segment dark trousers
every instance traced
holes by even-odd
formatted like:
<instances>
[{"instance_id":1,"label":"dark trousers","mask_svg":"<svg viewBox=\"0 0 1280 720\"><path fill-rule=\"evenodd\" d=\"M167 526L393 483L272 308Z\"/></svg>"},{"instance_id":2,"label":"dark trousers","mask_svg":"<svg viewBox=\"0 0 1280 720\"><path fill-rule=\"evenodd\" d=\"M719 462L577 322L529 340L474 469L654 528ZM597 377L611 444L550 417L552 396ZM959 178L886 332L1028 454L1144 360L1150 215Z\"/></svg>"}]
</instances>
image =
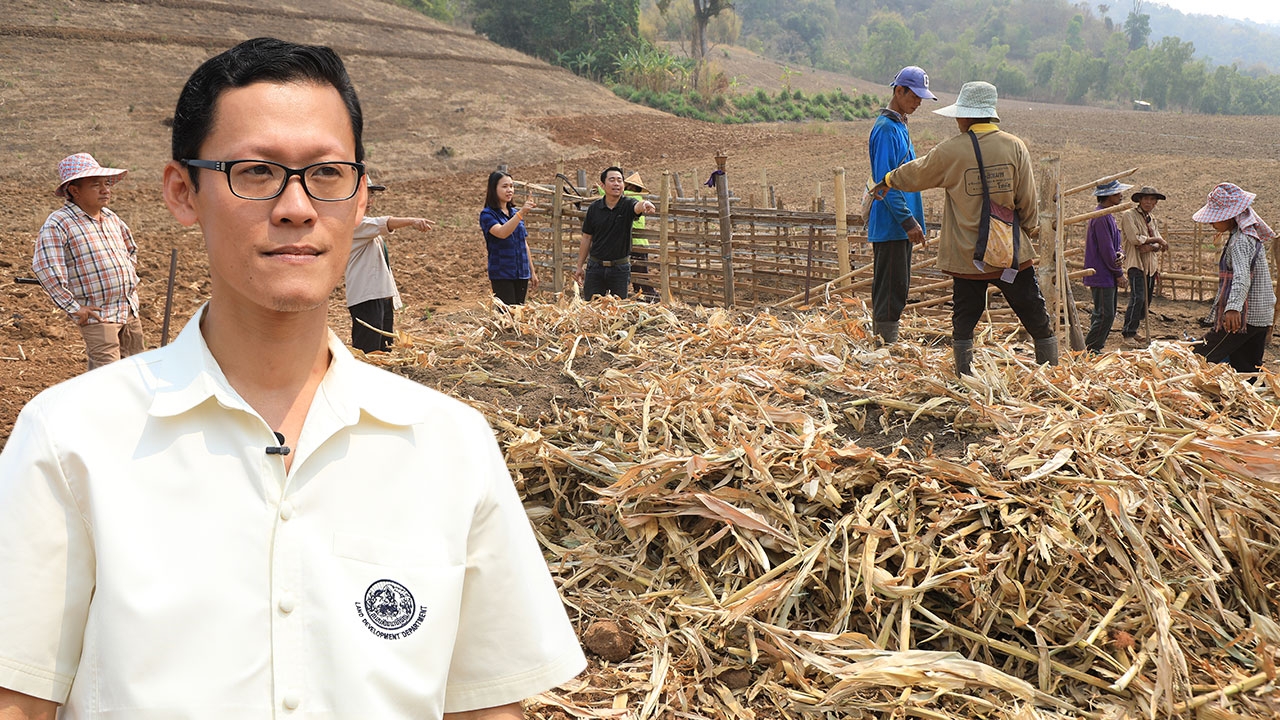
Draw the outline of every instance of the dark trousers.
<instances>
[{"instance_id":1,"label":"dark trousers","mask_svg":"<svg viewBox=\"0 0 1280 720\"><path fill-rule=\"evenodd\" d=\"M1228 362L1238 373L1257 373L1262 363L1269 326L1246 325L1244 332L1233 333L1217 330L1210 331L1201 342L1193 347L1194 352L1203 356L1211 363Z\"/></svg>"},{"instance_id":2,"label":"dark trousers","mask_svg":"<svg viewBox=\"0 0 1280 720\"><path fill-rule=\"evenodd\" d=\"M998 287L1028 333L1036 340L1052 337L1053 333L1044 298L1039 289L1034 267L1029 267L1017 273L1013 282L1006 282L1000 279L982 280L955 278L953 284L953 309L952 334L953 340L972 341L975 327L986 309L986 293L988 285L994 284Z\"/></svg>"},{"instance_id":3,"label":"dark trousers","mask_svg":"<svg viewBox=\"0 0 1280 720\"><path fill-rule=\"evenodd\" d=\"M394 308L392 298L379 298L358 303L348 308L352 319L352 347L368 352L383 351L390 347L392 340L366 327L358 321L362 320L372 327L388 332L393 332Z\"/></svg>"},{"instance_id":4,"label":"dark trousers","mask_svg":"<svg viewBox=\"0 0 1280 720\"><path fill-rule=\"evenodd\" d=\"M505 305L521 305L526 301L529 279L496 279L490 278L493 295L500 299Z\"/></svg>"},{"instance_id":5,"label":"dark trousers","mask_svg":"<svg viewBox=\"0 0 1280 720\"><path fill-rule=\"evenodd\" d=\"M635 293L643 298L656 298L658 294L653 285L650 284L648 258L650 254L646 251L639 251L633 250L630 255L631 263L632 286Z\"/></svg>"},{"instance_id":6,"label":"dark trousers","mask_svg":"<svg viewBox=\"0 0 1280 720\"><path fill-rule=\"evenodd\" d=\"M611 266L605 266L596 260L588 259L584 272L584 279L582 293L584 300L590 300L600 295L611 294L620 298L627 298L630 288L630 280L631 276L630 263L626 261L617 261Z\"/></svg>"},{"instance_id":7,"label":"dark trousers","mask_svg":"<svg viewBox=\"0 0 1280 720\"><path fill-rule=\"evenodd\" d=\"M1093 353L1100 353L1104 347L1112 328L1117 306L1117 288L1113 287L1092 287L1093 308L1091 318L1090 327L1085 339L1085 345L1087 350Z\"/></svg>"},{"instance_id":8,"label":"dark trousers","mask_svg":"<svg viewBox=\"0 0 1280 720\"><path fill-rule=\"evenodd\" d=\"M1125 314L1125 319L1122 331L1123 336L1129 338L1135 337L1138 332L1139 326L1146 317L1154 291L1154 275L1148 276L1139 268L1129 268L1127 272L1129 283L1129 299Z\"/></svg>"},{"instance_id":9,"label":"dark trousers","mask_svg":"<svg viewBox=\"0 0 1280 720\"><path fill-rule=\"evenodd\" d=\"M873 254L872 303L873 309L873 319L877 322L899 322L908 297L911 273L912 243L908 239L872 242Z\"/></svg>"}]
</instances>

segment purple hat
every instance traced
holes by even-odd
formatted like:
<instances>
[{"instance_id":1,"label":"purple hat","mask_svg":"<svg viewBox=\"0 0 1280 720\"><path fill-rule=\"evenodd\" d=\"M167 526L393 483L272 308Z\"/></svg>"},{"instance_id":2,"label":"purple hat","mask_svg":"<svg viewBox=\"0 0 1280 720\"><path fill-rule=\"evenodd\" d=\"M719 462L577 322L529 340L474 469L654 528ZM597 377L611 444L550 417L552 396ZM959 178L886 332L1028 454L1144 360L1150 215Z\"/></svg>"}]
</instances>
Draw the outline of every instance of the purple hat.
<instances>
[{"instance_id":1,"label":"purple hat","mask_svg":"<svg viewBox=\"0 0 1280 720\"><path fill-rule=\"evenodd\" d=\"M1204 223L1213 223L1237 217L1248 209L1256 197L1256 194L1248 192L1231 183L1220 183L1208 195L1206 204L1192 215L1192 219L1197 222Z\"/></svg>"},{"instance_id":2,"label":"purple hat","mask_svg":"<svg viewBox=\"0 0 1280 720\"><path fill-rule=\"evenodd\" d=\"M103 167L88 153L78 153L65 158L57 165L61 183L55 191L55 196L66 197L66 188L68 184L78 179L86 177L109 177L122 178L128 170Z\"/></svg>"},{"instance_id":3,"label":"purple hat","mask_svg":"<svg viewBox=\"0 0 1280 720\"><path fill-rule=\"evenodd\" d=\"M928 90L929 80L926 72L918 66L907 66L899 71L892 82L891 87L899 86L906 87L922 99L938 100L936 96Z\"/></svg>"}]
</instances>

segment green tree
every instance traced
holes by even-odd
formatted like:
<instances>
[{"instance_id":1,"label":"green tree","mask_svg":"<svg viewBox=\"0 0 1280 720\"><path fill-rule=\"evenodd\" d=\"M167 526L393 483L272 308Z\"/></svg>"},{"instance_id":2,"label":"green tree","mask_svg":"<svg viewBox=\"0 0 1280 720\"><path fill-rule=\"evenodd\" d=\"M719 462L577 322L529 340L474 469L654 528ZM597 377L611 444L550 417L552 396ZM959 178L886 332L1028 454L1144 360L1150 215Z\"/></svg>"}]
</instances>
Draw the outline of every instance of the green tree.
<instances>
[{"instance_id":1,"label":"green tree","mask_svg":"<svg viewBox=\"0 0 1280 720\"><path fill-rule=\"evenodd\" d=\"M599 79L613 74L617 66L617 56L645 45L639 36L639 0L471 0L474 29L498 43L567 67L579 74Z\"/></svg>"},{"instance_id":2,"label":"green tree","mask_svg":"<svg viewBox=\"0 0 1280 720\"><path fill-rule=\"evenodd\" d=\"M914 42L913 35L899 14L891 12L879 12L871 18L866 27L867 37L860 52L861 66L874 78L892 78L899 69L915 62Z\"/></svg>"},{"instance_id":3,"label":"green tree","mask_svg":"<svg viewBox=\"0 0 1280 720\"><path fill-rule=\"evenodd\" d=\"M1135 2L1135 9L1130 12L1124 24L1124 30L1128 40L1130 50L1135 50L1146 46L1151 33L1150 16L1140 12L1142 2Z\"/></svg>"}]
</instances>

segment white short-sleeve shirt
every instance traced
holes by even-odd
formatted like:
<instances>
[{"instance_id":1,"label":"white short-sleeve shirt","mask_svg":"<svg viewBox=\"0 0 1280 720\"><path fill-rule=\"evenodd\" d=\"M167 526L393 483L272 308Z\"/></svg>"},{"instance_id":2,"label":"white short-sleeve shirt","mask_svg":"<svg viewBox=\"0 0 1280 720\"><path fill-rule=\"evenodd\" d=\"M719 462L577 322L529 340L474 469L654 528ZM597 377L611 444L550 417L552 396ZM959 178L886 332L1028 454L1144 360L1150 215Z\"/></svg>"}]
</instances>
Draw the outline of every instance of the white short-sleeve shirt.
<instances>
[{"instance_id":1,"label":"white short-sleeve shirt","mask_svg":"<svg viewBox=\"0 0 1280 720\"><path fill-rule=\"evenodd\" d=\"M345 274L346 294L346 303L348 307L370 300L392 297L394 309L401 309L403 305L386 254L383 236L392 232L387 226L388 216L364 217L353 232L353 242Z\"/></svg>"},{"instance_id":2,"label":"white short-sleeve shirt","mask_svg":"<svg viewBox=\"0 0 1280 720\"><path fill-rule=\"evenodd\" d=\"M357 361L330 332L331 364L312 403L300 438L285 439L296 457L287 475L270 428L229 386L193 319L171 345L103 367L43 392L25 407L0 458L0 686L63 704L61 718L150 720L188 718L423 718L514 702L558 685L580 672L586 662L489 427L479 412L416 383Z\"/></svg>"}]
</instances>

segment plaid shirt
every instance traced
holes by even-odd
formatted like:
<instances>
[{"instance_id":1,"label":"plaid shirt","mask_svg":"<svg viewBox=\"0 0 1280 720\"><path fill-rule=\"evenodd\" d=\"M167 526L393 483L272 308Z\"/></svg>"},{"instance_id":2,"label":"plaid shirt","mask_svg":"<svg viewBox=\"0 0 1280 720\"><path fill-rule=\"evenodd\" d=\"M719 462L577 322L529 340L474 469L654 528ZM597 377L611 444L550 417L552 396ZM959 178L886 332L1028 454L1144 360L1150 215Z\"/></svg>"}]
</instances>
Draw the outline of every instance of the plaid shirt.
<instances>
[{"instance_id":1,"label":"plaid shirt","mask_svg":"<svg viewBox=\"0 0 1280 720\"><path fill-rule=\"evenodd\" d=\"M74 203L69 202L51 214L41 229L36 243L32 267L35 275L56 304L70 315L83 306L101 307L101 322L123 323L138 315L139 301L137 291L136 257L137 248L127 225L111 210L103 208L99 219L95 220Z\"/></svg>"},{"instance_id":2,"label":"plaid shirt","mask_svg":"<svg viewBox=\"0 0 1280 720\"><path fill-rule=\"evenodd\" d=\"M1230 283L1225 311L1240 310L1245 307L1245 300L1247 296L1247 312L1244 320L1247 325L1266 328L1272 324L1276 298L1272 285L1266 248L1258 240L1238 231L1233 231L1228 241L1226 256L1227 267L1234 273Z\"/></svg>"}]
</instances>

